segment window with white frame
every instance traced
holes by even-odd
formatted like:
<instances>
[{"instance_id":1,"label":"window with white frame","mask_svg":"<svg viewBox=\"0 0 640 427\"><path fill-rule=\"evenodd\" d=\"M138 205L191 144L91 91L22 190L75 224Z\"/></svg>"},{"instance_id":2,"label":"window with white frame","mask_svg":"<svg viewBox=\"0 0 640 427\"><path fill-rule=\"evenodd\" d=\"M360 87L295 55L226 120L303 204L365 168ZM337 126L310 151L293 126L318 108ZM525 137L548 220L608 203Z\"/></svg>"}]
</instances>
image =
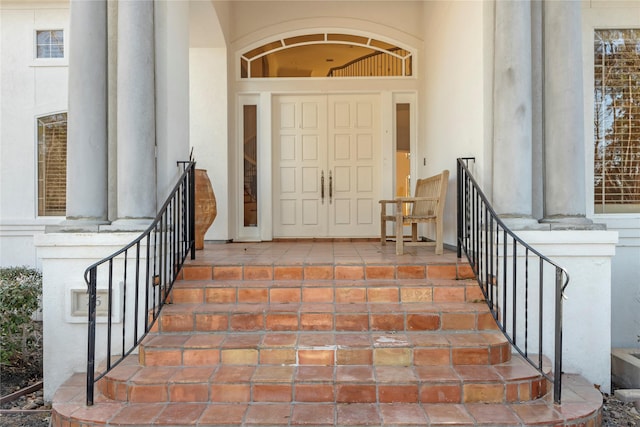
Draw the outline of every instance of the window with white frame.
<instances>
[{"instance_id":1,"label":"window with white frame","mask_svg":"<svg viewBox=\"0 0 640 427\"><path fill-rule=\"evenodd\" d=\"M640 29L608 29L595 31L594 62L594 192L595 213L640 213Z\"/></svg>"},{"instance_id":2,"label":"window with white frame","mask_svg":"<svg viewBox=\"0 0 640 427\"><path fill-rule=\"evenodd\" d=\"M36 33L36 58L42 59L57 58L64 58L64 35L63 30L38 30Z\"/></svg>"},{"instance_id":3,"label":"window with white frame","mask_svg":"<svg viewBox=\"0 0 640 427\"><path fill-rule=\"evenodd\" d=\"M67 154L67 113L60 113L37 118L38 145L38 216L64 216L66 212L66 176Z\"/></svg>"}]
</instances>

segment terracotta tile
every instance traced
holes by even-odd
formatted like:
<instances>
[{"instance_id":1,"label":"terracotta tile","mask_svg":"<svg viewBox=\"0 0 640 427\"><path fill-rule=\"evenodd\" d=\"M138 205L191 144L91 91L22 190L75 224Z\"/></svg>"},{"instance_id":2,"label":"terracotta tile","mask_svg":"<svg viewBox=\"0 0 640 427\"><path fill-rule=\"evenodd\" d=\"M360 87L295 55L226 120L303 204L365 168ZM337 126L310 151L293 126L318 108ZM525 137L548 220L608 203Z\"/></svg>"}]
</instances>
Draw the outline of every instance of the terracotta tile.
<instances>
[{"instance_id":1,"label":"terracotta tile","mask_svg":"<svg viewBox=\"0 0 640 427\"><path fill-rule=\"evenodd\" d=\"M251 393L250 386L249 384L211 384L211 402L249 402Z\"/></svg>"},{"instance_id":2,"label":"terracotta tile","mask_svg":"<svg viewBox=\"0 0 640 427\"><path fill-rule=\"evenodd\" d=\"M302 405L295 405L292 412L291 425L309 425L313 426L330 425L335 425L335 410L333 404L306 404Z\"/></svg>"},{"instance_id":3,"label":"terracotta tile","mask_svg":"<svg viewBox=\"0 0 640 427\"><path fill-rule=\"evenodd\" d=\"M189 336L184 346L185 348L198 349L198 348L205 349L218 348L223 341L225 337L223 334L198 334Z\"/></svg>"},{"instance_id":4,"label":"terracotta tile","mask_svg":"<svg viewBox=\"0 0 640 427\"><path fill-rule=\"evenodd\" d=\"M491 313L482 313L478 315L478 330L499 330L499 329L493 316Z\"/></svg>"},{"instance_id":5,"label":"terracotta tile","mask_svg":"<svg viewBox=\"0 0 640 427\"><path fill-rule=\"evenodd\" d=\"M242 365L247 364L256 364L258 361L258 350L252 349L223 349L221 352L221 362L224 364L238 364Z\"/></svg>"},{"instance_id":6,"label":"terracotta tile","mask_svg":"<svg viewBox=\"0 0 640 427\"><path fill-rule=\"evenodd\" d=\"M212 275L212 266L185 266L183 269L183 280L211 280L213 276Z\"/></svg>"},{"instance_id":7,"label":"terracotta tile","mask_svg":"<svg viewBox=\"0 0 640 427\"><path fill-rule=\"evenodd\" d=\"M180 368L168 366L162 366L158 367L154 367L142 369L137 372L136 375L131 378L130 383L138 385L157 385L166 383L169 380L178 372Z\"/></svg>"},{"instance_id":8,"label":"terracotta tile","mask_svg":"<svg viewBox=\"0 0 640 427\"><path fill-rule=\"evenodd\" d=\"M334 386L333 384L313 383L297 383L295 386L295 401L300 402L333 402L335 399Z\"/></svg>"},{"instance_id":9,"label":"terracotta tile","mask_svg":"<svg viewBox=\"0 0 640 427\"><path fill-rule=\"evenodd\" d=\"M379 400L382 403L418 403L418 384L381 385L378 386Z\"/></svg>"},{"instance_id":10,"label":"terracotta tile","mask_svg":"<svg viewBox=\"0 0 640 427\"><path fill-rule=\"evenodd\" d=\"M292 384L272 384L254 383L252 387L253 391L252 396L252 400L256 402L292 402Z\"/></svg>"},{"instance_id":11,"label":"terracotta tile","mask_svg":"<svg viewBox=\"0 0 640 427\"><path fill-rule=\"evenodd\" d=\"M424 411L420 405L416 404L380 404L379 407L383 422L383 425L388 425L401 426L405 425L420 426L426 426L428 423Z\"/></svg>"},{"instance_id":12,"label":"terracotta tile","mask_svg":"<svg viewBox=\"0 0 640 427\"><path fill-rule=\"evenodd\" d=\"M204 302L204 289L190 288L174 288L171 293L171 298L173 303L177 304L184 303L200 303Z\"/></svg>"},{"instance_id":13,"label":"terracotta tile","mask_svg":"<svg viewBox=\"0 0 640 427\"><path fill-rule=\"evenodd\" d=\"M242 266L215 266L213 269L213 278L218 281L229 280L242 280Z\"/></svg>"},{"instance_id":14,"label":"terracotta tile","mask_svg":"<svg viewBox=\"0 0 640 427\"><path fill-rule=\"evenodd\" d=\"M222 365L214 374L212 380L217 383L230 383L249 382L255 371L255 366L226 366Z\"/></svg>"},{"instance_id":15,"label":"terracotta tile","mask_svg":"<svg viewBox=\"0 0 640 427\"><path fill-rule=\"evenodd\" d=\"M394 303L399 301L399 292L397 288L391 287L384 287L380 288L367 288L367 299L369 302L382 303Z\"/></svg>"},{"instance_id":16,"label":"terracotta tile","mask_svg":"<svg viewBox=\"0 0 640 427\"><path fill-rule=\"evenodd\" d=\"M386 265L384 266L366 266L365 271L366 277L368 280L375 279L395 279L395 267L391 265Z\"/></svg>"},{"instance_id":17,"label":"terracotta tile","mask_svg":"<svg viewBox=\"0 0 640 427\"><path fill-rule=\"evenodd\" d=\"M160 319L161 327L164 332L177 332L192 331L194 326L194 322L193 317L190 313L173 313L162 315Z\"/></svg>"},{"instance_id":18,"label":"terracotta tile","mask_svg":"<svg viewBox=\"0 0 640 427\"><path fill-rule=\"evenodd\" d=\"M195 320L196 324L195 329L198 331L226 331L228 328L228 322L229 320L227 315L215 314L196 314L196 318Z\"/></svg>"},{"instance_id":19,"label":"terracotta tile","mask_svg":"<svg viewBox=\"0 0 640 427\"><path fill-rule=\"evenodd\" d=\"M362 303L366 302L366 292L365 288L335 288L335 303Z\"/></svg>"},{"instance_id":20,"label":"terracotta tile","mask_svg":"<svg viewBox=\"0 0 640 427\"><path fill-rule=\"evenodd\" d=\"M369 366L337 366L336 371L336 380L340 382L356 382L360 383L365 382L374 382L374 372L373 367Z\"/></svg>"},{"instance_id":21,"label":"terracotta tile","mask_svg":"<svg viewBox=\"0 0 640 427\"><path fill-rule=\"evenodd\" d=\"M289 383L292 381L294 374L294 366L258 366L255 371L252 377L252 381L258 383Z\"/></svg>"},{"instance_id":22,"label":"terracotta tile","mask_svg":"<svg viewBox=\"0 0 640 427\"><path fill-rule=\"evenodd\" d=\"M383 365L392 366L409 366L412 362L412 350L408 348L374 348L374 364L377 366Z\"/></svg>"},{"instance_id":23,"label":"terracotta tile","mask_svg":"<svg viewBox=\"0 0 640 427\"><path fill-rule=\"evenodd\" d=\"M425 279L425 266L421 265L397 265L397 279Z\"/></svg>"},{"instance_id":24,"label":"terracotta tile","mask_svg":"<svg viewBox=\"0 0 640 427\"><path fill-rule=\"evenodd\" d=\"M468 302L476 302L481 303L485 301L484 296L481 289L476 283L472 285L466 285L466 291L465 300Z\"/></svg>"},{"instance_id":25,"label":"terracotta tile","mask_svg":"<svg viewBox=\"0 0 640 427\"><path fill-rule=\"evenodd\" d=\"M440 329L440 316L435 314L412 314L408 313L407 316L407 329L411 331L434 331Z\"/></svg>"},{"instance_id":26,"label":"terracotta tile","mask_svg":"<svg viewBox=\"0 0 640 427\"><path fill-rule=\"evenodd\" d=\"M301 301L301 292L300 288L273 288L269 289L271 303L297 303Z\"/></svg>"},{"instance_id":27,"label":"terracotta tile","mask_svg":"<svg viewBox=\"0 0 640 427\"><path fill-rule=\"evenodd\" d=\"M304 280L329 280L334 279L333 265L320 266L316 265L317 266L304 266Z\"/></svg>"},{"instance_id":28,"label":"terracotta tile","mask_svg":"<svg viewBox=\"0 0 640 427\"><path fill-rule=\"evenodd\" d=\"M473 419L465 409L463 405L453 404L431 404L427 405L422 405L430 421L431 425L455 425L457 426L466 425L472 426L476 424Z\"/></svg>"},{"instance_id":29,"label":"terracotta tile","mask_svg":"<svg viewBox=\"0 0 640 427\"><path fill-rule=\"evenodd\" d=\"M302 288L302 301L305 302L333 303L334 301L333 288L329 287L313 287L309 288Z\"/></svg>"},{"instance_id":30,"label":"terracotta tile","mask_svg":"<svg viewBox=\"0 0 640 427\"><path fill-rule=\"evenodd\" d=\"M236 288L207 288L205 291L205 303L234 303L237 301L236 292Z\"/></svg>"},{"instance_id":31,"label":"terracotta tile","mask_svg":"<svg viewBox=\"0 0 640 427\"><path fill-rule=\"evenodd\" d=\"M382 421L375 404L347 404L345 405L339 405L337 411L337 424L342 425L380 425Z\"/></svg>"},{"instance_id":32,"label":"terracotta tile","mask_svg":"<svg viewBox=\"0 0 640 427\"><path fill-rule=\"evenodd\" d=\"M192 350L185 349L183 352L183 364L187 366L210 366L218 364L220 360L220 349L190 349Z\"/></svg>"},{"instance_id":33,"label":"terracotta tile","mask_svg":"<svg viewBox=\"0 0 640 427\"><path fill-rule=\"evenodd\" d=\"M200 425L241 425L246 411L249 406L245 404L211 404L207 406L200 419Z\"/></svg>"},{"instance_id":34,"label":"terracotta tile","mask_svg":"<svg viewBox=\"0 0 640 427\"><path fill-rule=\"evenodd\" d=\"M355 266L339 265L335 265L335 280L364 280L364 270L363 266Z\"/></svg>"},{"instance_id":35,"label":"terracotta tile","mask_svg":"<svg viewBox=\"0 0 640 427\"><path fill-rule=\"evenodd\" d=\"M371 314L371 321L370 319L371 330L380 331L404 331L404 316L401 314Z\"/></svg>"},{"instance_id":36,"label":"terracotta tile","mask_svg":"<svg viewBox=\"0 0 640 427\"><path fill-rule=\"evenodd\" d=\"M268 288L242 288L238 290L238 302L243 303L263 303L268 302Z\"/></svg>"},{"instance_id":37,"label":"terracotta tile","mask_svg":"<svg viewBox=\"0 0 640 427\"><path fill-rule=\"evenodd\" d=\"M244 266L244 280L273 280L273 266Z\"/></svg>"},{"instance_id":38,"label":"terracotta tile","mask_svg":"<svg viewBox=\"0 0 640 427\"><path fill-rule=\"evenodd\" d=\"M146 349L144 352L144 360L141 362L146 366L173 366L178 365L182 363L182 352L179 350L158 350Z\"/></svg>"},{"instance_id":39,"label":"terracotta tile","mask_svg":"<svg viewBox=\"0 0 640 427\"><path fill-rule=\"evenodd\" d=\"M467 411L475 418L478 424L505 425L519 425L520 421L511 408L505 405L497 404L468 404L466 407Z\"/></svg>"},{"instance_id":40,"label":"terracotta tile","mask_svg":"<svg viewBox=\"0 0 640 427\"><path fill-rule=\"evenodd\" d=\"M475 329L476 323L476 315L472 313L448 313L444 312L446 313L442 313L441 320L442 324L441 327L443 330L471 330Z\"/></svg>"},{"instance_id":41,"label":"terracotta tile","mask_svg":"<svg viewBox=\"0 0 640 427\"><path fill-rule=\"evenodd\" d=\"M303 267L299 266L274 266L274 276L275 280L303 280Z\"/></svg>"},{"instance_id":42,"label":"terracotta tile","mask_svg":"<svg viewBox=\"0 0 640 427\"><path fill-rule=\"evenodd\" d=\"M110 421L114 425L124 424L133 425L151 425L154 421L164 409L166 405L164 404L152 403L154 404L141 404L125 406L122 410L115 415Z\"/></svg>"},{"instance_id":43,"label":"terracotta tile","mask_svg":"<svg viewBox=\"0 0 640 427\"><path fill-rule=\"evenodd\" d=\"M403 287L401 290L401 301L406 303L423 302L433 302L433 289L430 287Z\"/></svg>"},{"instance_id":44,"label":"terracotta tile","mask_svg":"<svg viewBox=\"0 0 640 427\"><path fill-rule=\"evenodd\" d=\"M169 387L169 398L171 402L209 402L209 383L203 383L196 384L192 383L181 383L179 384L171 384Z\"/></svg>"},{"instance_id":45,"label":"terracotta tile","mask_svg":"<svg viewBox=\"0 0 640 427\"><path fill-rule=\"evenodd\" d=\"M294 364L296 363L296 351L293 349L286 349L261 349L259 353L260 364L277 365L283 364L287 365Z\"/></svg>"},{"instance_id":46,"label":"terracotta tile","mask_svg":"<svg viewBox=\"0 0 640 427\"><path fill-rule=\"evenodd\" d=\"M414 364L418 366L449 365L451 360L450 355L450 350L447 348L440 349L440 348L433 349L425 348L416 348L413 350L414 356Z\"/></svg>"},{"instance_id":47,"label":"terracotta tile","mask_svg":"<svg viewBox=\"0 0 640 427\"><path fill-rule=\"evenodd\" d=\"M186 368L181 368L172 376L171 381L175 383L196 383L205 382L209 380L213 373L216 369L216 367L184 367Z\"/></svg>"},{"instance_id":48,"label":"terracotta tile","mask_svg":"<svg viewBox=\"0 0 640 427\"><path fill-rule=\"evenodd\" d=\"M461 403L462 395L461 384L446 384L436 383L434 384L423 384L420 388L420 402L425 403Z\"/></svg>"},{"instance_id":49,"label":"terracotta tile","mask_svg":"<svg viewBox=\"0 0 640 427\"><path fill-rule=\"evenodd\" d=\"M254 313L237 313L231 315L230 322L230 329L236 331L255 331L259 330L264 329L264 317L262 313L252 314Z\"/></svg>"},{"instance_id":50,"label":"terracotta tile","mask_svg":"<svg viewBox=\"0 0 640 427\"><path fill-rule=\"evenodd\" d=\"M261 347L294 347L296 344L298 339L296 334L284 333L265 333L261 341Z\"/></svg>"},{"instance_id":51,"label":"terracotta tile","mask_svg":"<svg viewBox=\"0 0 640 427\"><path fill-rule=\"evenodd\" d=\"M356 348L344 349L338 348L336 352L336 357L338 365L371 365L373 362L373 350L366 348Z\"/></svg>"},{"instance_id":52,"label":"terracotta tile","mask_svg":"<svg viewBox=\"0 0 640 427\"><path fill-rule=\"evenodd\" d=\"M457 267L454 265L431 265L427 267L427 279L457 279Z\"/></svg>"},{"instance_id":53,"label":"terracotta tile","mask_svg":"<svg viewBox=\"0 0 640 427\"><path fill-rule=\"evenodd\" d=\"M368 314L336 314L335 319L335 327L336 331L365 331L369 330L369 318Z\"/></svg>"},{"instance_id":54,"label":"terracotta tile","mask_svg":"<svg viewBox=\"0 0 640 427\"><path fill-rule=\"evenodd\" d=\"M489 363L489 359L488 350L485 348L454 348L451 350L452 358L452 364L457 365L480 365Z\"/></svg>"},{"instance_id":55,"label":"terracotta tile","mask_svg":"<svg viewBox=\"0 0 640 427\"><path fill-rule=\"evenodd\" d=\"M373 384L338 384L336 387L336 401L340 403L375 403L377 398L376 395L376 386Z\"/></svg>"},{"instance_id":56,"label":"terracotta tile","mask_svg":"<svg viewBox=\"0 0 640 427\"><path fill-rule=\"evenodd\" d=\"M299 349L298 352L298 363L301 365L319 365L330 366L335 363L335 350L307 350Z\"/></svg>"},{"instance_id":57,"label":"terracotta tile","mask_svg":"<svg viewBox=\"0 0 640 427\"><path fill-rule=\"evenodd\" d=\"M163 384L164 385L132 385L129 389L129 402L136 403L143 403L166 402L168 399L168 395L167 386Z\"/></svg>"},{"instance_id":58,"label":"terracotta tile","mask_svg":"<svg viewBox=\"0 0 640 427\"><path fill-rule=\"evenodd\" d=\"M500 403L504 401L505 395L505 386L502 384L463 384L463 401L466 403Z\"/></svg>"},{"instance_id":59,"label":"terracotta tile","mask_svg":"<svg viewBox=\"0 0 640 427\"><path fill-rule=\"evenodd\" d=\"M511 383L507 384L506 385L506 402L511 403L517 402L520 401L518 392L519 384Z\"/></svg>"},{"instance_id":60,"label":"terracotta tile","mask_svg":"<svg viewBox=\"0 0 640 427\"><path fill-rule=\"evenodd\" d=\"M245 416L245 425L259 424L262 425L287 425L291 417L291 411L292 413L291 405L287 404L265 404L263 405L251 405L248 409Z\"/></svg>"},{"instance_id":61,"label":"terracotta tile","mask_svg":"<svg viewBox=\"0 0 640 427\"><path fill-rule=\"evenodd\" d=\"M434 287L433 292L433 302L465 302L465 287Z\"/></svg>"},{"instance_id":62,"label":"terracotta tile","mask_svg":"<svg viewBox=\"0 0 640 427\"><path fill-rule=\"evenodd\" d=\"M469 264L458 264L457 269L457 278L460 279L471 279L475 278L475 274L474 274L473 270Z\"/></svg>"},{"instance_id":63,"label":"terracotta tile","mask_svg":"<svg viewBox=\"0 0 640 427\"><path fill-rule=\"evenodd\" d=\"M300 326L302 330L321 331L332 330L334 326L333 323L333 314L329 313L300 313Z\"/></svg>"},{"instance_id":64,"label":"terracotta tile","mask_svg":"<svg viewBox=\"0 0 640 427\"><path fill-rule=\"evenodd\" d=\"M299 366L295 375L295 380L301 382L333 382L334 378L334 366Z\"/></svg>"},{"instance_id":65,"label":"terracotta tile","mask_svg":"<svg viewBox=\"0 0 640 427\"><path fill-rule=\"evenodd\" d=\"M79 408L73 412L73 421L71 421L71 426L78 425L85 425L90 424L95 425L105 425L110 418L124 406L122 403L102 403L100 404L96 404L91 407L84 406ZM13 419L17 421L21 418L11 417L6 421ZM28 418L26 424L18 424L21 425L28 425L29 423ZM88 423L86 424L82 421L88 421ZM8 419L3 416L3 419ZM8 423L15 425L14 423Z\"/></svg>"},{"instance_id":66,"label":"terracotta tile","mask_svg":"<svg viewBox=\"0 0 640 427\"><path fill-rule=\"evenodd\" d=\"M519 404L511 405L512 409L525 424L523 425L531 425L544 423L546 425L550 425L563 419L563 418L559 413L543 403L533 403L529 404Z\"/></svg>"},{"instance_id":67,"label":"terracotta tile","mask_svg":"<svg viewBox=\"0 0 640 427\"><path fill-rule=\"evenodd\" d=\"M299 326L298 314L282 313L270 313L266 315L266 330L271 331L293 331L298 330Z\"/></svg>"}]
</instances>

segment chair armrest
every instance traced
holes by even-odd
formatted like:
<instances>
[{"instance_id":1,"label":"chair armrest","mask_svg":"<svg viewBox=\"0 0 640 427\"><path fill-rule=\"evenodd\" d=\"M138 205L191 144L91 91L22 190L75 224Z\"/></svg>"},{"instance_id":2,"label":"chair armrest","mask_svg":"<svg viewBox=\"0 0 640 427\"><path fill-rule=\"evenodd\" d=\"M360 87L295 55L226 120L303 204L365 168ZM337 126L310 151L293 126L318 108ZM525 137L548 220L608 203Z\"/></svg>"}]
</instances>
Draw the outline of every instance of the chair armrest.
<instances>
[{"instance_id":1,"label":"chair armrest","mask_svg":"<svg viewBox=\"0 0 640 427\"><path fill-rule=\"evenodd\" d=\"M396 199L398 202L405 203L411 203L419 201L438 201L440 197L401 197Z\"/></svg>"}]
</instances>

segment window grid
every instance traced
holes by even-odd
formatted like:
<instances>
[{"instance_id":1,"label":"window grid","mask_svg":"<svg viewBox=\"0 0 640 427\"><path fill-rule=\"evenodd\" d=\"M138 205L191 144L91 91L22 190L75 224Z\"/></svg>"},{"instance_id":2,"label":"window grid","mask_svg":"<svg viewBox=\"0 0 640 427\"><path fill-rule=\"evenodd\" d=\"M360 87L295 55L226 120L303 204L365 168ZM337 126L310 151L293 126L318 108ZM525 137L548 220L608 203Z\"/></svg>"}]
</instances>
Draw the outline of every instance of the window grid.
<instances>
[{"instance_id":1,"label":"window grid","mask_svg":"<svg viewBox=\"0 0 640 427\"><path fill-rule=\"evenodd\" d=\"M36 58L64 58L64 41L63 30L40 30L36 32Z\"/></svg>"},{"instance_id":2,"label":"window grid","mask_svg":"<svg viewBox=\"0 0 640 427\"><path fill-rule=\"evenodd\" d=\"M67 152L67 113L61 113L43 117L37 118L38 130L38 216L64 216L66 212L66 174Z\"/></svg>"},{"instance_id":3,"label":"window grid","mask_svg":"<svg viewBox=\"0 0 640 427\"><path fill-rule=\"evenodd\" d=\"M640 30L632 29L595 30L594 59L594 201L596 213L640 213Z\"/></svg>"}]
</instances>

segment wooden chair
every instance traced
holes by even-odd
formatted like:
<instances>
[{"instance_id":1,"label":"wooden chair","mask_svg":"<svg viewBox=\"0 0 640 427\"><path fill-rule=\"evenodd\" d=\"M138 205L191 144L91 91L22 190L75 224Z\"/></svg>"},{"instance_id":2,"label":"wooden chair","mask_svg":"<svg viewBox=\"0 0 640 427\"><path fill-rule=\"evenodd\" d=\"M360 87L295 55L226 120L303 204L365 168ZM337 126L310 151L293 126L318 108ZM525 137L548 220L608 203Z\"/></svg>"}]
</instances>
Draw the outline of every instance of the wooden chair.
<instances>
[{"instance_id":1,"label":"wooden chair","mask_svg":"<svg viewBox=\"0 0 640 427\"><path fill-rule=\"evenodd\" d=\"M396 254L403 255L404 246L435 246L435 253L439 255L443 253L443 215L449 175L449 171L445 170L437 175L417 181L414 197L399 197L393 200L380 200L381 208L381 244L385 245L388 237L394 237L386 234L386 221L395 221ZM418 241L417 226L421 223L434 223L436 232L435 241ZM412 225L411 241L404 242L403 225ZM395 206L395 212L391 215L387 211L387 205ZM410 205L410 214L404 214L404 208L406 204Z\"/></svg>"}]
</instances>

